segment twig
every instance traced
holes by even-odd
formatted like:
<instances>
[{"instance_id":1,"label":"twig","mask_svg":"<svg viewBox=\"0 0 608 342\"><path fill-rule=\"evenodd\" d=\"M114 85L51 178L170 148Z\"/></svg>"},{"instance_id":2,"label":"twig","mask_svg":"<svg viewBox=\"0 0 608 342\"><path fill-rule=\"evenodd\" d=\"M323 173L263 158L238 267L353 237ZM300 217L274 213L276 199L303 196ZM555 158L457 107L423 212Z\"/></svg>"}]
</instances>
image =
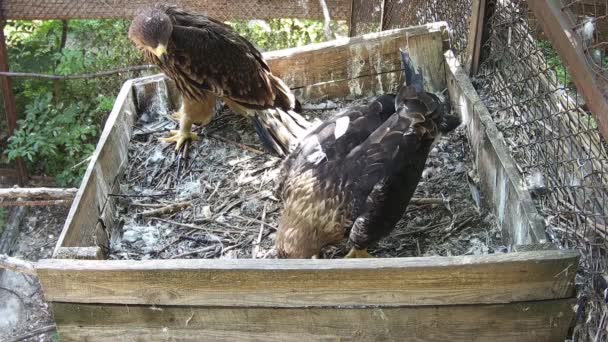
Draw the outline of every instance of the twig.
<instances>
[{"instance_id":1,"label":"twig","mask_svg":"<svg viewBox=\"0 0 608 342\"><path fill-rule=\"evenodd\" d=\"M445 203L444 199L440 198L412 198L409 203L409 204L418 205L441 205Z\"/></svg>"},{"instance_id":2,"label":"twig","mask_svg":"<svg viewBox=\"0 0 608 342\"><path fill-rule=\"evenodd\" d=\"M467 224L472 221L474 217L470 216L465 219L459 223L455 225L452 225L445 230L446 234L442 237L441 241L444 241L454 233L456 232Z\"/></svg>"},{"instance_id":3,"label":"twig","mask_svg":"<svg viewBox=\"0 0 608 342\"><path fill-rule=\"evenodd\" d=\"M195 225L182 223L170 220L158 218L155 217L150 219L170 224L180 227L208 232L223 233L227 230L216 229L198 226ZM226 224L211 220L203 219L198 219L199 221L203 221L209 223L215 223L223 226L232 229L235 228Z\"/></svg>"},{"instance_id":4,"label":"twig","mask_svg":"<svg viewBox=\"0 0 608 342\"><path fill-rule=\"evenodd\" d=\"M230 214L229 216L235 218L241 219L242 220L246 220L264 225L276 231L277 229L278 228L264 221L253 218L238 215L234 215ZM263 218L265 218L265 213L266 215L265 209L266 211L265 205L264 207Z\"/></svg>"},{"instance_id":5,"label":"twig","mask_svg":"<svg viewBox=\"0 0 608 342\"><path fill-rule=\"evenodd\" d=\"M215 134L211 134L207 136L228 144L231 144L240 148L247 151L260 155L267 154L264 152L259 150L252 147L248 145L232 141L221 136Z\"/></svg>"},{"instance_id":6,"label":"twig","mask_svg":"<svg viewBox=\"0 0 608 342\"><path fill-rule=\"evenodd\" d=\"M16 77L31 78L48 79L53 80L64 80L85 79L101 77L106 77L111 76L117 74L128 72L148 70L158 68L154 65L140 65L138 66L134 66L123 68L114 69L100 72L83 74L75 75L55 75L35 73L11 72L0 72L0 76Z\"/></svg>"},{"instance_id":7,"label":"twig","mask_svg":"<svg viewBox=\"0 0 608 342\"><path fill-rule=\"evenodd\" d=\"M11 257L5 254L0 254L0 268L6 269L11 271L34 276L38 276L37 275L34 265L32 263L19 259Z\"/></svg>"},{"instance_id":8,"label":"twig","mask_svg":"<svg viewBox=\"0 0 608 342\"><path fill-rule=\"evenodd\" d=\"M47 333L53 332L57 329L55 325L50 325L52 326L48 326L41 328L36 329L29 332L27 334L12 338L6 342L19 342L41 335Z\"/></svg>"},{"instance_id":9,"label":"twig","mask_svg":"<svg viewBox=\"0 0 608 342\"><path fill-rule=\"evenodd\" d=\"M3 290L8 292L15 296L21 302L24 307L26 306L24 299L24 295L23 295L12 289L1 286L0 285L0 290Z\"/></svg>"},{"instance_id":10,"label":"twig","mask_svg":"<svg viewBox=\"0 0 608 342\"><path fill-rule=\"evenodd\" d=\"M218 181L215 187L212 192L207 199L207 202L209 202L215 194L216 194L221 183L221 181Z\"/></svg>"},{"instance_id":11,"label":"twig","mask_svg":"<svg viewBox=\"0 0 608 342\"><path fill-rule=\"evenodd\" d=\"M171 259L177 259L196 254L207 252L214 250L217 248L217 245L212 245L203 248L186 252L176 255L172 256Z\"/></svg>"},{"instance_id":12,"label":"twig","mask_svg":"<svg viewBox=\"0 0 608 342\"><path fill-rule=\"evenodd\" d=\"M259 248L263 235L264 228L265 224L266 212L266 203L264 203L262 214L262 219L260 223L260 228L257 239L256 243L252 250L252 258L255 259L260 247Z\"/></svg>"},{"instance_id":13,"label":"twig","mask_svg":"<svg viewBox=\"0 0 608 342\"><path fill-rule=\"evenodd\" d=\"M168 196L174 193L175 192L166 192L164 193L147 195L129 194L108 194L108 196L112 197L116 197L135 198L147 198L164 197Z\"/></svg>"},{"instance_id":14,"label":"twig","mask_svg":"<svg viewBox=\"0 0 608 342\"><path fill-rule=\"evenodd\" d=\"M160 208L147 211L145 211L139 214L139 216L143 218L148 217L169 214L173 214L183 210L190 206L191 206L192 202L190 201L186 201L188 202L183 202L170 205Z\"/></svg>"}]
</instances>

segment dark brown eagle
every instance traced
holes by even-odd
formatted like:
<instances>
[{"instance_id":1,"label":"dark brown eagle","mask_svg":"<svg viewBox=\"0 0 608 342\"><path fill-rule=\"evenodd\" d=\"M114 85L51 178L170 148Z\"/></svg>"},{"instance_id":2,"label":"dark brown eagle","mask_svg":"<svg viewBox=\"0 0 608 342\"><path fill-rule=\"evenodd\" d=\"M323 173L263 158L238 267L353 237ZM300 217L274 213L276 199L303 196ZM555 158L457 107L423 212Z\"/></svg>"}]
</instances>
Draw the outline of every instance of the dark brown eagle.
<instances>
[{"instance_id":1,"label":"dark brown eagle","mask_svg":"<svg viewBox=\"0 0 608 342\"><path fill-rule=\"evenodd\" d=\"M298 147L283 163L282 180L279 189L284 205L276 240L277 255L282 258L308 258L316 256L324 246L341 242L347 235L353 247L346 257L368 257L367 248L391 232L403 214L417 186L433 143L442 134L448 133L460 124L460 119L446 113L446 106L433 94L424 91L422 76L412 68L409 56L405 51L402 55L407 86L402 86L396 97L382 96L366 107L354 108L316 127L303 139Z\"/></svg>"},{"instance_id":2,"label":"dark brown eagle","mask_svg":"<svg viewBox=\"0 0 608 342\"><path fill-rule=\"evenodd\" d=\"M191 130L192 124L207 125L213 117L216 99L220 98L234 111L252 119L255 129L266 147L282 156L293 149L310 124L293 110L299 110L297 100L282 80L272 74L261 53L248 41L224 23L200 14L189 13L174 6L156 5L140 12L134 19L129 30L129 38L144 52L146 59L159 66L168 77L174 80L178 89L182 94L183 101L179 112L173 115L180 121L180 131L171 131L172 137L161 139L166 142L175 142L178 149L186 140L198 138Z\"/></svg>"}]
</instances>

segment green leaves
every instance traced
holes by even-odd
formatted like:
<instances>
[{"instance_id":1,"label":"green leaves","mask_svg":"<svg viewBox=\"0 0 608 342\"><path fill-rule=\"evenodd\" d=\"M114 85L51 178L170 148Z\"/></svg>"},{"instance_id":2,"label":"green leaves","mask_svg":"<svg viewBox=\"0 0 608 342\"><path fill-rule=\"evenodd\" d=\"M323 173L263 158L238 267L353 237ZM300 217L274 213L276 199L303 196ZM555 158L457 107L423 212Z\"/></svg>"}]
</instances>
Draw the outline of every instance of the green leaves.
<instances>
[{"instance_id":1,"label":"green leaves","mask_svg":"<svg viewBox=\"0 0 608 342\"><path fill-rule=\"evenodd\" d=\"M7 151L2 151L3 156L13 160L19 156L25 159L31 172L35 174L42 173L56 177L60 185L77 185L88 163L78 164L91 155L94 150L101 127L113 105L116 94L126 79L140 76L136 73L126 73L115 77L62 81L54 81L43 79L13 79L13 86L20 118L17 131L10 141ZM11 70L16 71L69 75L101 71L141 63L141 56L127 37L128 20L70 20L66 32L62 21L9 21L5 29L7 37ZM62 39L65 35L65 43L62 47Z\"/></svg>"},{"instance_id":2,"label":"green leaves","mask_svg":"<svg viewBox=\"0 0 608 342\"><path fill-rule=\"evenodd\" d=\"M92 123L91 115L98 115L91 108L89 104L82 102L71 103L67 104L61 103L54 105L51 92L40 95L27 105L25 111L26 117L19 121L18 130L10 140L8 151L8 158L12 160L18 157L24 158L32 169L40 168L44 173L62 176L57 179L63 185L75 185L84 169L72 167L89 156L94 149L98 130L96 125Z\"/></svg>"},{"instance_id":3,"label":"green leaves","mask_svg":"<svg viewBox=\"0 0 608 342\"><path fill-rule=\"evenodd\" d=\"M228 22L236 31L258 46L257 47L266 51L305 45L307 44L321 42L325 40L324 26L323 22L316 20L292 19L273 19L265 21L257 20L233 22ZM346 35L347 29L347 24L340 22L331 22L332 31L339 35Z\"/></svg>"}]
</instances>

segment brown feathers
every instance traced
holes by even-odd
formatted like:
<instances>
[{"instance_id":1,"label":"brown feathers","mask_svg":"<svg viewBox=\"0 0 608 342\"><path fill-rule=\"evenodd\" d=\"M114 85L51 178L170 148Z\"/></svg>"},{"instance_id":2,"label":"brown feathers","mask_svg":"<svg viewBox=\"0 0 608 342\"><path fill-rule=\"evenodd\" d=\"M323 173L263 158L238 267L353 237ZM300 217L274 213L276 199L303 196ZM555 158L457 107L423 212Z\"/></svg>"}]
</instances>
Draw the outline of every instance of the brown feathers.
<instances>
[{"instance_id":1,"label":"brown feathers","mask_svg":"<svg viewBox=\"0 0 608 342\"><path fill-rule=\"evenodd\" d=\"M283 165L280 189L285 208L282 215L276 242L276 248L279 256L285 258L308 258L319 253L323 246L338 242L347 236L356 249L363 250L390 232L403 213L417 185L433 141L440 133L438 128L445 120L446 116L437 98L433 94L421 93L410 87L403 87L396 100L398 106L395 114L395 106L386 111L387 97L381 98L368 106L356 108L320 125L304 138L299 146ZM448 131L456 127L450 124Z\"/></svg>"},{"instance_id":2,"label":"brown feathers","mask_svg":"<svg viewBox=\"0 0 608 342\"><path fill-rule=\"evenodd\" d=\"M200 14L190 13L173 6L158 5L140 12L133 21L129 35L136 45L143 49L146 59L159 66L168 77L174 80L179 91L193 101L204 101L208 92L224 100L233 110L255 120L258 115L255 111L271 110L282 110L284 115L279 115L276 111L260 114L266 120L259 120L253 124L266 147L281 155L285 155L299 139L302 133L310 124L298 114L293 111L297 103L289 88L278 78L272 74L261 53L248 41L224 23ZM279 126L265 126L270 122L279 123ZM269 116L276 116L272 121ZM297 131L290 129L297 126ZM289 120L288 126L284 121Z\"/></svg>"}]
</instances>

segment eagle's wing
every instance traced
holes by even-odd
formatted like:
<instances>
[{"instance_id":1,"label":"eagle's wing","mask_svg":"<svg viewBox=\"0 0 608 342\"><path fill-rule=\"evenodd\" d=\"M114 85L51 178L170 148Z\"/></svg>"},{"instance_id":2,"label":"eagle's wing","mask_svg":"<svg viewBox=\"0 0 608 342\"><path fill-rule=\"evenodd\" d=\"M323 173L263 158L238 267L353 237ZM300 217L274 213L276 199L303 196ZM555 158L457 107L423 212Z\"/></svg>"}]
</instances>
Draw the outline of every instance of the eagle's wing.
<instances>
[{"instance_id":1,"label":"eagle's wing","mask_svg":"<svg viewBox=\"0 0 608 342\"><path fill-rule=\"evenodd\" d=\"M173 49L172 56L175 67L188 77L191 83L211 92L220 97L227 97L241 104L255 108L268 108L273 106L275 98L271 77L268 71L268 67L259 53L251 44L234 32L209 20L208 25L187 26L175 25L172 36Z\"/></svg>"}]
</instances>

